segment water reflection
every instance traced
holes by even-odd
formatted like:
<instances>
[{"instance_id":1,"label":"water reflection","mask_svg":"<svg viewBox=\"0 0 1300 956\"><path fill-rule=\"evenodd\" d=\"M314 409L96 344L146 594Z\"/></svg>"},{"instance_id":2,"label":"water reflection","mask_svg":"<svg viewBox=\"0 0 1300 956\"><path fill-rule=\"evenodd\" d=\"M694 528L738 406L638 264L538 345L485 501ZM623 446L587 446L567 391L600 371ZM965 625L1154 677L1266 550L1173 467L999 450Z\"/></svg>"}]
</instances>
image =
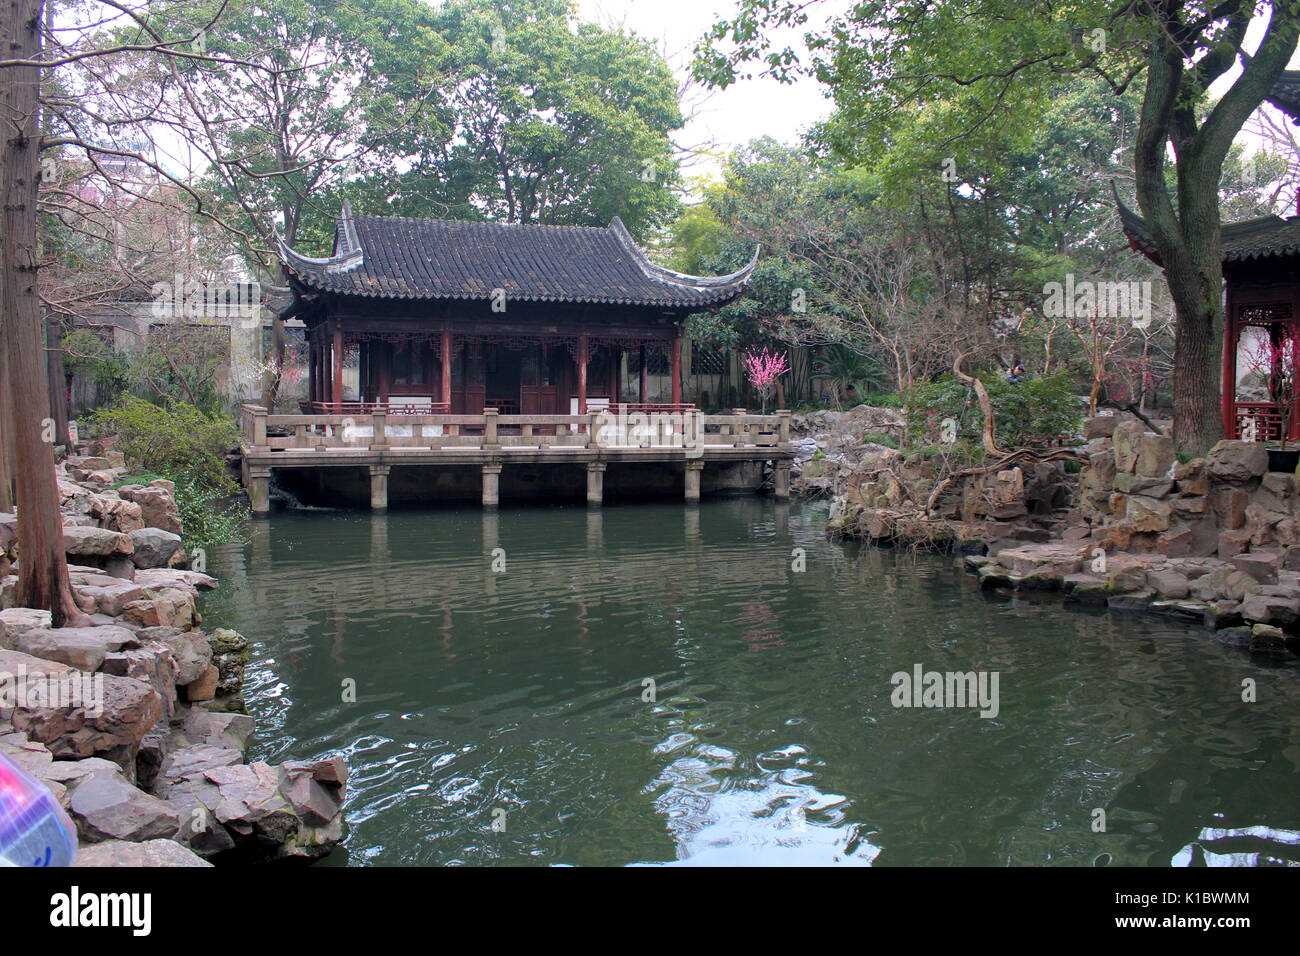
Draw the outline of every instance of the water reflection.
<instances>
[{"instance_id":1,"label":"water reflection","mask_svg":"<svg viewBox=\"0 0 1300 956\"><path fill-rule=\"evenodd\" d=\"M1297 667L1218 646L1203 631L1152 619L1067 612L1052 601L981 596L948 558L913 556L827 543L817 510L741 499L705 504L430 512L283 514L257 525L247 547L214 551L210 564L224 586L204 599L205 626L236 626L254 642L247 694L258 723L257 757L274 760L345 753L354 771L347 808L350 863L777 863L1171 865L1299 861L1296 786ZM889 676L918 664L937 670L998 670L1002 710L992 721L969 711L893 709ZM1240 700L1245 677L1262 689L1257 704ZM1091 826L1098 808L1107 813L1104 833ZM355 704L340 693L347 680L358 688Z\"/></svg>"}]
</instances>

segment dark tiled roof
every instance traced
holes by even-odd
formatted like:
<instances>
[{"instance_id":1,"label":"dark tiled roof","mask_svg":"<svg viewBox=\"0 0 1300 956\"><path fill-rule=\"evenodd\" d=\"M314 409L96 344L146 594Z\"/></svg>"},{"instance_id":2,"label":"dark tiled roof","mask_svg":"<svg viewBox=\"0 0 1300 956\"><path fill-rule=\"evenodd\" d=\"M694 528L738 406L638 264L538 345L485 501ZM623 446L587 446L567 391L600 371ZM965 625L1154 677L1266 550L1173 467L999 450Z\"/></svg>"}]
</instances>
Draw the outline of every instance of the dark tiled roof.
<instances>
[{"instance_id":1,"label":"dark tiled roof","mask_svg":"<svg viewBox=\"0 0 1300 956\"><path fill-rule=\"evenodd\" d=\"M1248 261L1273 256L1300 255L1300 217L1283 218L1273 215L1221 226L1223 259L1225 263ZM1144 220L1121 201L1116 193L1117 206L1124 231L1132 246L1159 265L1160 259L1156 244Z\"/></svg>"},{"instance_id":2,"label":"dark tiled roof","mask_svg":"<svg viewBox=\"0 0 1300 956\"><path fill-rule=\"evenodd\" d=\"M305 288L348 295L395 299L490 300L499 287L509 300L702 308L724 303L744 292L758 257L737 273L717 278L687 276L652 264L616 217L607 228L528 225L354 215L346 202L337 224L334 254L325 260L303 257L280 242L280 253L291 275Z\"/></svg>"},{"instance_id":3,"label":"dark tiled roof","mask_svg":"<svg viewBox=\"0 0 1300 956\"><path fill-rule=\"evenodd\" d=\"M1295 121L1300 122L1300 71L1286 70L1282 75L1266 98L1270 103L1285 113Z\"/></svg>"}]
</instances>

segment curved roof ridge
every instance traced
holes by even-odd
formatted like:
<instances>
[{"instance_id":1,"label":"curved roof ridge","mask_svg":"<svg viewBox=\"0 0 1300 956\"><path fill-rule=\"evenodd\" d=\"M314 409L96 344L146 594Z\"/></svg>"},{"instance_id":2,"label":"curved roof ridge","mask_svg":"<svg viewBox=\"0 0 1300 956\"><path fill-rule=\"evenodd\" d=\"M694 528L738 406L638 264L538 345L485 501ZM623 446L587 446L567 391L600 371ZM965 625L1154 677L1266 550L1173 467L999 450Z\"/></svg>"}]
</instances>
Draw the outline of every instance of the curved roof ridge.
<instances>
[{"instance_id":1,"label":"curved roof ridge","mask_svg":"<svg viewBox=\"0 0 1300 956\"><path fill-rule=\"evenodd\" d=\"M1283 218L1275 213L1236 222L1220 225L1222 259L1224 263L1239 262L1274 257L1300 255L1300 217ZM1120 197L1116 183L1112 180L1111 185L1122 227L1131 247L1158 265L1163 265L1156 242L1147 223L1138 212L1130 208Z\"/></svg>"},{"instance_id":2,"label":"curved roof ridge","mask_svg":"<svg viewBox=\"0 0 1300 956\"><path fill-rule=\"evenodd\" d=\"M619 217L615 216L611 221L609 228L619 240L634 256L634 260L648 277L695 289L723 286L748 279L756 267L761 249L761 244L756 244L753 255L748 263L740 269L727 275L713 277L699 276L682 273L654 263L632 237Z\"/></svg>"},{"instance_id":3,"label":"curved roof ridge","mask_svg":"<svg viewBox=\"0 0 1300 956\"><path fill-rule=\"evenodd\" d=\"M345 200L336 226L334 251L329 257L319 258L307 257L290 248L278 229L273 227L274 237L281 255L288 264L295 264L300 268L294 271L321 269L333 273L344 272L354 269L365 263L365 252L358 235L350 202Z\"/></svg>"}]
</instances>

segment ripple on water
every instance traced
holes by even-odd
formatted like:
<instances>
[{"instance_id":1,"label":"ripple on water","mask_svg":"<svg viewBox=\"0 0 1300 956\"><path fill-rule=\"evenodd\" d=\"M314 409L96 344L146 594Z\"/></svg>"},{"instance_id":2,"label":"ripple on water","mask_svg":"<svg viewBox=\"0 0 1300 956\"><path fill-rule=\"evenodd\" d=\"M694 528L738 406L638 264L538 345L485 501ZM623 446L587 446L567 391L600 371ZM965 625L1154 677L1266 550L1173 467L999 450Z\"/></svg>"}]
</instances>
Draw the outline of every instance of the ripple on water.
<instances>
[{"instance_id":1,"label":"ripple on water","mask_svg":"<svg viewBox=\"0 0 1300 956\"><path fill-rule=\"evenodd\" d=\"M739 498L688 509L673 505L546 509L282 515L257 525L246 548L214 552L210 563L224 587L202 597L205 625L236 627L252 642L245 692L257 725L253 758L275 760L343 754L350 764L346 849L351 863L699 864L720 863L900 864L1257 865L1300 862L1300 809L1293 797L1297 758L1288 732L1300 718L1300 679L1294 663L1258 660L1216 644L1201 630L1159 620L1074 612L1040 600L983 595L945 558L897 554L824 541L818 513ZM1001 713L989 720L970 710L895 709L889 676L919 664L925 669L997 671ZM1249 707L1239 702L1244 677L1273 690ZM789 571L794 546L807 548L808 573ZM506 549L507 573L490 572L490 548ZM1095 808L1107 809L1108 833L1090 831Z\"/></svg>"}]
</instances>

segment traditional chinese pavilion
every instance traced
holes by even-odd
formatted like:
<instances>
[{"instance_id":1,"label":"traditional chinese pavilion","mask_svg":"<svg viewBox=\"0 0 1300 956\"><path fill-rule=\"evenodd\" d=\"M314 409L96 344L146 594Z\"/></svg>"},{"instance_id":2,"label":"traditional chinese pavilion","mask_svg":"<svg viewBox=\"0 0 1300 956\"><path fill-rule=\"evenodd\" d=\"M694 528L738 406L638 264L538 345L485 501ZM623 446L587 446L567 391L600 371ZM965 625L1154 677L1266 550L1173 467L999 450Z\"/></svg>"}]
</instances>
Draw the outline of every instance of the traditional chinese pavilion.
<instances>
[{"instance_id":1,"label":"traditional chinese pavilion","mask_svg":"<svg viewBox=\"0 0 1300 956\"><path fill-rule=\"evenodd\" d=\"M1281 356L1291 354L1291 367L1299 367L1300 351L1300 220L1300 214L1288 217L1268 216L1222 226L1221 232L1225 286L1225 327L1221 390L1224 434L1232 438L1253 437L1260 441L1279 441L1284 418L1282 405L1284 366ZM1159 252L1146 224L1139 215L1119 201L1118 207L1125 233L1132 248L1161 266ZM1261 395L1251 391L1251 383L1242 377L1253 366L1260 366L1260 355L1272 369ZM1288 440L1300 440L1300 407L1290 417Z\"/></svg>"},{"instance_id":2,"label":"traditional chinese pavilion","mask_svg":"<svg viewBox=\"0 0 1300 956\"><path fill-rule=\"evenodd\" d=\"M758 254L739 272L722 277L697 277L674 272L651 262L617 217L605 228L508 224L355 215L344 202L329 258L308 258L279 243L287 271L292 300L281 314L303 320L310 348L308 411L481 414L486 406L505 414L582 414L609 404L646 402L647 353L658 350L669 356L672 406L682 406L680 365L682 324L689 314L715 308L740 295L750 280ZM623 374L632 355L639 359L640 388L631 396L632 376ZM355 390L345 397L345 366L357 369Z\"/></svg>"},{"instance_id":3,"label":"traditional chinese pavilion","mask_svg":"<svg viewBox=\"0 0 1300 956\"><path fill-rule=\"evenodd\" d=\"M1221 388L1224 434L1232 439L1254 436L1257 441L1279 441L1283 429L1285 382L1291 370L1300 366L1300 199L1298 195L1297 214L1285 218L1273 215L1221 226L1221 233L1225 290L1225 329ZM1162 266L1153 236L1143 219L1120 200L1116 191L1116 200L1124 230L1131 247ZM1285 71L1266 99L1300 126L1300 71ZM1262 366L1269 371L1261 395L1252 393L1250 383L1243 380L1243 373ZM1300 440L1300 397L1289 418L1288 440Z\"/></svg>"}]
</instances>

